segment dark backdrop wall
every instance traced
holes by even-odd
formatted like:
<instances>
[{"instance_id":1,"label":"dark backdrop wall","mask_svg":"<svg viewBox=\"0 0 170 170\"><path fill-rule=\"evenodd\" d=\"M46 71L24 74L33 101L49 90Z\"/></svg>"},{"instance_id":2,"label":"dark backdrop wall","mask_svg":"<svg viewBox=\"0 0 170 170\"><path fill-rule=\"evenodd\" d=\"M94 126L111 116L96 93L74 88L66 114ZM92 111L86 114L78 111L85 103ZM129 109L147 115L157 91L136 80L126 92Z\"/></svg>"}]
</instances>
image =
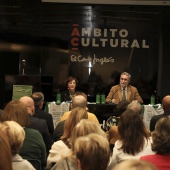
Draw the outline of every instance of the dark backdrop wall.
<instances>
[{"instance_id":1,"label":"dark backdrop wall","mask_svg":"<svg viewBox=\"0 0 170 170\"><path fill-rule=\"evenodd\" d=\"M95 96L97 92L108 94L111 86L119 82L119 77L121 72L126 71L130 72L132 76L131 84L137 87L146 104L149 103L150 96L154 93L161 99L165 95L169 94L169 89L170 81L167 77L170 70L169 67L169 45L170 32L169 34L170 24L167 17L170 13L170 6L132 6L98 5L94 6L82 5L76 5L71 9L70 5L62 4L37 3L30 5L28 1L26 5L21 3L17 4L11 4L20 6L20 10L14 9L13 12L17 12L24 15L15 18L15 17L7 18L5 13L0 17L5 21L1 23L0 32L0 54L1 62L0 85L1 83L0 101L1 109L6 103L11 100L12 90L12 85L15 83L31 84L35 86L34 91L40 90L44 92L45 96L45 100L50 101L55 100L56 92L64 88L64 82L67 77L71 75L77 77L79 81L79 89L88 94L90 100L95 100ZM102 29L106 28L127 29L129 32L128 40L137 39L146 39L150 45L149 49L135 48L92 48L79 47L78 51L73 51L70 46L72 26L73 21L87 27L95 25ZM89 62L73 62L71 58L72 53L76 56L82 55L86 59L95 55L100 59L104 57L112 57L114 62L92 64ZM27 82L15 81L19 77L26 77ZM33 82L34 78L27 77L39 77L37 82ZM29 10L24 6L28 6Z\"/></svg>"}]
</instances>

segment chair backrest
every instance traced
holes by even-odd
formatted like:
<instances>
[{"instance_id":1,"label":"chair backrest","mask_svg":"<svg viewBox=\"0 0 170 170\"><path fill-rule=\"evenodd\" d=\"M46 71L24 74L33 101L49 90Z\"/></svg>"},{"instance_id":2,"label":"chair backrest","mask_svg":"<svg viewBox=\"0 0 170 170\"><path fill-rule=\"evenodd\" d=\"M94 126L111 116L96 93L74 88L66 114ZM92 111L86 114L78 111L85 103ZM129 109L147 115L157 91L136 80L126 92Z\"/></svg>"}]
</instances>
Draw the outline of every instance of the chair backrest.
<instances>
[{"instance_id":1,"label":"chair backrest","mask_svg":"<svg viewBox=\"0 0 170 170\"><path fill-rule=\"evenodd\" d=\"M27 159L33 166L36 170L42 170L41 166L41 162L39 160L35 159Z\"/></svg>"}]
</instances>

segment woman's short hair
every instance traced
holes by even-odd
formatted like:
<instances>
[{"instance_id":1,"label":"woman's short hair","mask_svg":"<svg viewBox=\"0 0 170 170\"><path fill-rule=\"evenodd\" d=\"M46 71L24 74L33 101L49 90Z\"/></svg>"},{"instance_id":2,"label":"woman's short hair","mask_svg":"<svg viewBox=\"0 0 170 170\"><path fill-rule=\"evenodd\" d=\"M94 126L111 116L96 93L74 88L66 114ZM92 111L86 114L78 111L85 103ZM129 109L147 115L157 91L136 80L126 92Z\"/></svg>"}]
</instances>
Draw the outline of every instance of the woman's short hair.
<instances>
[{"instance_id":1,"label":"woman's short hair","mask_svg":"<svg viewBox=\"0 0 170 170\"><path fill-rule=\"evenodd\" d=\"M73 131L73 130L77 123L79 123L81 119L87 119L88 117L87 110L85 108L77 107L78 108L74 108L71 112L69 116L66 120L66 121L64 125L64 132L62 138L61 136L61 140L62 140L67 144L69 137L70 139L71 134Z\"/></svg>"},{"instance_id":2,"label":"woman's short hair","mask_svg":"<svg viewBox=\"0 0 170 170\"><path fill-rule=\"evenodd\" d=\"M80 161L81 167L82 170L93 170L102 170L107 169L107 167L110 157L110 149L108 140L104 137L98 134L93 133L89 134L89 135L77 138L74 145L74 150L76 158Z\"/></svg>"},{"instance_id":3,"label":"woman's short hair","mask_svg":"<svg viewBox=\"0 0 170 170\"><path fill-rule=\"evenodd\" d=\"M151 135L152 135L152 139L153 141L152 146L152 150L159 154L163 155L166 154L164 155L170 154L170 116L165 116L167 117L164 117L159 120L158 121L155 126L155 131L153 131Z\"/></svg>"},{"instance_id":4,"label":"woman's short hair","mask_svg":"<svg viewBox=\"0 0 170 170\"><path fill-rule=\"evenodd\" d=\"M76 85L77 87L78 81L75 77L71 76L70 77L69 76L65 82L65 83L67 87L68 83L74 80L75 80Z\"/></svg>"},{"instance_id":5,"label":"woman's short hair","mask_svg":"<svg viewBox=\"0 0 170 170\"><path fill-rule=\"evenodd\" d=\"M17 122L13 121L7 121L0 123L0 129L4 132L7 137L8 137L11 150L12 155L14 155L18 153L19 153L20 147L21 149L25 136L25 132L23 128L23 127L20 126Z\"/></svg>"},{"instance_id":6,"label":"woman's short hair","mask_svg":"<svg viewBox=\"0 0 170 170\"><path fill-rule=\"evenodd\" d=\"M13 100L8 103L4 109L4 110L1 116L1 121L8 121L12 120L17 122L18 123L23 127L26 127L29 123L29 117L27 109L25 105L20 101L15 101Z\"/></svg>"},{"instance_id":7,"label":"woman's short hair","mask_svg":"<svg viewBox=\"0 0 170 170\"><path fill-rule=\"evenodd\" d=\"M152 164L148 162L140 160L130 159L132 160L126 160L119 163L111 170L115 169L113 170L123 170L121 169L128 170L156 170L155 166Z\"/></svg>"},{"instance_id":8,"label":"woman's short hair","mask_svg":"<svg viewBox=\"0 0 170 170\"><path fill-rule=\"evenodd\" d=\"M106 137L106 134L96 122L86 119L82 119L75 127L71 136L71 142L73 152L74 150L74 144L76 140L78 137L87 135L91 133L95 133L103 136Z\"/></svg>"}]
</instances>

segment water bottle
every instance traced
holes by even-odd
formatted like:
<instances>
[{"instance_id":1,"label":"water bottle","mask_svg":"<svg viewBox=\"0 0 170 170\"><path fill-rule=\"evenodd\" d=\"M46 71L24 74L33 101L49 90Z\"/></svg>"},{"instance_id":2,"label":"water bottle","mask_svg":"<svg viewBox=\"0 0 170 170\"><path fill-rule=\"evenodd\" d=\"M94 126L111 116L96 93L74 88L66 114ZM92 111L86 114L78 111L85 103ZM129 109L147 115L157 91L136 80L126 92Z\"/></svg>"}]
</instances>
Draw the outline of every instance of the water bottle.
<instances>
[{"instance_id":1,"label":"water bottle","mask_svg":"<svg viewBox=\"0 0 170 170\"><path fill-rule=\"evenodd\" d=\"M101 97L101 103L104 104L105 104L105 94L102 94Z\"/></svg>"},{"instance_id":2,"label":"water bottle","mask_svg":"<svg viewBox=\"0 0 170 170\"><path fill-rule=\"evenodd\" d=\"M150 99L150 103L151 105L155 105L155 95L152 95Z\"/></svg>"},{"instance_id":3,"label":"water bottle","mask_svg":"<svg viewBox=\"0 0 170 170\"><path fill-rule=\"evenodd\" d=\"M99 92L96 96L96 104L99 104L100 102L100 96Z\"/></svg>"},{"instance_id":4,"label":"water bottle","mask_svg":"<svg viewBox=\"0 0 170 170\"><path fill-rule=\"evenodd\" d=\"M61 103L61 93L59 92L57 92L56 103L59 104Z\"/></svg>"}]
</instances>

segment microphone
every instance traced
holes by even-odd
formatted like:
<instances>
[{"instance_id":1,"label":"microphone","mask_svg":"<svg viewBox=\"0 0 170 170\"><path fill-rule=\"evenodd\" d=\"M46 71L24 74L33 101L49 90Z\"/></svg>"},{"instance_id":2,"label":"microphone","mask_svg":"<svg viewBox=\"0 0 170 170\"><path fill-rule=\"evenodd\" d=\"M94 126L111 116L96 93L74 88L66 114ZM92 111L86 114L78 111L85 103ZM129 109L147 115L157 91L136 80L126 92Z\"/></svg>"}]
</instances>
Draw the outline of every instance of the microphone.
<instances>
[{"instance_id":1,"label":"microphone","mask_svg":"<svg viewBox=\"0 0 170 170\"><path fill-rule=\"evenodd\" d=\"M112 98L109 103L112 103L112 100L114 96L117 92L119 89L118 89L113 93Z\"/></svg>"}]
</instances>

